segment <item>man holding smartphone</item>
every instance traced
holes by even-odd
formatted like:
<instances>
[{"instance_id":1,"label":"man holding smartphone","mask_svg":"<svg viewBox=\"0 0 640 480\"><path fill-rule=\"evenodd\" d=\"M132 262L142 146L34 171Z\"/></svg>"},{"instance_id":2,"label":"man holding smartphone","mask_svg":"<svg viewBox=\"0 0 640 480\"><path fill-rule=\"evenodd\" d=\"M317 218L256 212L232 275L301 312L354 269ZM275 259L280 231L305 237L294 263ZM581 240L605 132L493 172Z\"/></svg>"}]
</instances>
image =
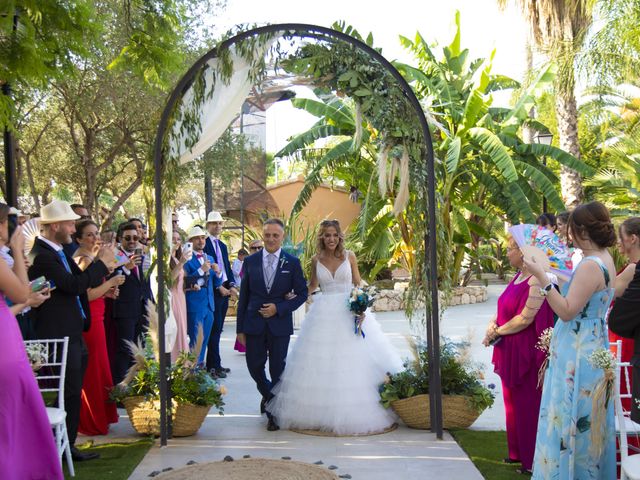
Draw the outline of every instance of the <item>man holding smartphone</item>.
<instances>
[{"instance_id":1,"label":"man holding smartphone","mask_svg":"<svg viewBox=\"0 0 640 480\"><path fill-rule=\"evenodd\" d=\"M193 247L193 254L191 259L184 264L186 292L187 318L187 328L191 347L197 342L197 338L200 327L202 328L203 342L198 361L201 365L205 363L205 350L212 332L212 325L214 321L215 306L214 299L214 290L222 285L221 269L214 261L212 257L204 251L205 246L206 232L199 226L192 228L188 235Z\"/></svg>"},{"instance_id":2,"label":"man holding smartphone","mask_svg":"<svg viewBox=\"0 0 640 480\"><path fill-rule=\"evenodd\" d=\"M134 360L128 347L127 341L136 342L143 332L146 325L146 306L148 301L153 300L148 276L143 267L143 252L139 244L139 232L134 223L124 223L119 229L120 250L130 261L124 265L120 266L117 270L125 275L125 281L119 288L119 295L113 302L113 322L116 328L117 345L112 367L114 384L119 383L124 378L129 367Z\"/></svg>"},{"instance_id":3,"label":"man holding smartphone","mask_svg":"<svg viewBox=\"0 0 640 480\"><path fill-rule=\"evenodd\" d=\"M220 353L220 340L230 296L239 296L234 275L230 264L227 246L220 238L224 223L221 213L213 211L208 214L206 227L209 234L207 238L204 251L213 258L213 261L219 265L221 272L222 284L214 290L214 297L215 309L213 313L213 324L207 347L206 367L214 377L225 378L231 369L222 367Z\"/></svg>"},{"instance_id":4,"label":"man holding smartphone","mask_svg":"<svg viewBox=\"0 0 640 480\"><path fill-rule=\"evenodd\" d=\"M80 416L81 392L88 356L82 333L89 329L91 319L86 290L99 286L115 263L114 251L109 247L101 247L95 260L82 272L73 259L65 255L62 246L69 243L75 230L75 222L79 217L65 201L55 200L41 208L39 222L42 229L41 235L37 238L30 254L33 260L28 273L31 280L42 277L54 282L56 289L52 291L50 299L33 310L36 337L44 339L57 339L68 336L69 340L64 392L67 430L73 459L77 461L98 458L97 454L81 452L74 447Z\"/></svg>"}]
</instances>

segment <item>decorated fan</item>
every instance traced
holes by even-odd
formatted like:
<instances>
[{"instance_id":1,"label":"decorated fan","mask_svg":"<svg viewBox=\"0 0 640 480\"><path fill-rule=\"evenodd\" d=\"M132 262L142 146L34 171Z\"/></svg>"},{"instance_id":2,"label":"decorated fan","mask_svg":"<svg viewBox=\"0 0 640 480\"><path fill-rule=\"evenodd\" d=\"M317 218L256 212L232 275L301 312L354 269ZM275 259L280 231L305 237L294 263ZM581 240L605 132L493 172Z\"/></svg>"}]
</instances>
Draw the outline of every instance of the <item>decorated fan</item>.
<instances>
[{"instance_id":1,"label":"decorated fan","mask_svg":"<svg viewBox=\"0 0 640 480\"><path fill-rule=\"evenodd\" d=\"M568 280L572 274L573 268L571 257L573 252L554 232L543 227L529 224L519 224L510 227L509 231L514 239L525 255L529 258L533 257L536 262L542 263L545 270L553 273L564 280Z\"/></svg>"},{"instance_id":2,"label":"decorated fan","mask_svg":"<svg viewBox=\"0 0 640 480\"><path fill-rule=\"evenodd\" d=\"M25 244L24 248L25 256L28 256L32 249L34 245L36 237L40 234L40 229L39 222L37 218L33 218L25 222L22 226L22 230L25 240Z\"/></svg>"},{"instance_id":3,"label":"decorated fan","mask_svg":"<svg viewBox=\"0 0 640 480\"><path fill-rule=\"evenodd\" d=\"M125 253L120 250L115 250L114 252L116 260L116 264L115 268L117 268L128 263L129 263L130 259L129 258Z\"/></svg>"}]
</instances>

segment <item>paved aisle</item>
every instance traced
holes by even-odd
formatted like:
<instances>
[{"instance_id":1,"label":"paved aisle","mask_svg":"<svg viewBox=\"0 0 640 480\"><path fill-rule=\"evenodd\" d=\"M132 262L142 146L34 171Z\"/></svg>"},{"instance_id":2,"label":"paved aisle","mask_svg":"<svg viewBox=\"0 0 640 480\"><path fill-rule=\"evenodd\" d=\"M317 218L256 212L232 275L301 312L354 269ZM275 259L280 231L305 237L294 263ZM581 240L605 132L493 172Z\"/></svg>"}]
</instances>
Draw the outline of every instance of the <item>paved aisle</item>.
<instances>
[{"instance_id":1,"label":"paved aisle","mask_svg":"<svg viewBox=\"0 0 640 480\"><path fill-rule=\"evenodd\" d=\"M226 398L225 415L221 417L211 412L197 435L186 438L170 440L167 448L153 447L130 478L136 480L148 479L149 473L168 467L179 468L191 460L202 462L221 460L228 455L238 459L245 455L278 459L285 456L300 461L312 463L321 460L326 466L335 465L337 475L349 474L354 479L380 480L394 478L442 478L448 480L468 480L483 478L456 442L446 433L443 441L436 440L434 435L426 431L412 430L403 425L393 432L379 436L338 438L309 436L286 431L266 432L266 418L259 415L259 395L247 371L243 355L233 351L235 325L229 322L223 334L222 352L224 364L233 370L225 382L229 392ZM443 334L457 340L471 337L476 344L495 308L495 297L500 287L490 287L490 301L484 304L455 307L447 311L442 323ZM411 330L402 312L389 312L377 316L395 346L406 356L408 352L405 337ZM480 417L473 428L504 428L502 401L499 393L497 406ZM109 440L131 436L131 426L124 417L112 430ZM481 346L474 346L471 351L473 357L488 366L490 351Z\"/></svg>"}]
</instances>

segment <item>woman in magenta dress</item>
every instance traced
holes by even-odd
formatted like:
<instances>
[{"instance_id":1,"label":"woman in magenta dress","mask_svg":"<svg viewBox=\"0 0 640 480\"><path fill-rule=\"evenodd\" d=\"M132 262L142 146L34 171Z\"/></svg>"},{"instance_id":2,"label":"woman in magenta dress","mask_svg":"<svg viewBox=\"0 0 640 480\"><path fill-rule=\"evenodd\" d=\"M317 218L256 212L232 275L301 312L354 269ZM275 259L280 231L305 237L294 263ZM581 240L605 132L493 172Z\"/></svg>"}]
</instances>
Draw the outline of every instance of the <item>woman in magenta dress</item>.
<instances>
[{"instance_id":1,"label":"woman in magenta dress","mask_svg":"<svg viewBox=\"0 0 640 480\"><path fill-rule=\"evenodd\" d=\"M501 377L505 407L508 450L508 457L503 460L507 463L522 463L518 473L531 473L535 447L538 418L542 391L538 386L538 372L546 355L535 347L541 333L548 327L553 327L553 313L540 291L540 286L535 278L529 274L523 264L521 252L514 240L510 239L507 254L510 264L520 270L498 299L497 314L490 322L484 344L494 341L493 361L496 373Z\"/></svg>"},{"instance_id":2,"label":"woman in magenta dress","mask_svg":"<svg viewBox=\"0 0 640 480\"><path fill-rule=\"evenodd\" d=\"M174 284L171 290L171 307L177 326L177 334L175 343L171 353L171 361L175 362L180 353L184 351L189 351L189 342L187 332L187 321L186 302L184 290L184 271L183 267L188 259L183 253L181 246L181 240L180 235L177 231L173 231L173 248L170 262L172 270L171 273Z\"/></svg>"},{"instance_id":3,"label":"woman in magenta dress","mask_svg":"<svg viewBox=\"0 0 640 480\"><path fill-rule=\"evenodd\" d=\"M5 295L14 303L25 303L30 291L23 257L24 245L24 237L19 229L13 233L10 245L15 260L13 272L0 257L0 340L0 477L4 480L42 479L51 480L63 480L60 458L57 453L53 433L49 423L44 403L27 357L23 341L16 319L11 313L5 301ZM0 239L5 244L9 243L8 232L8 206L0 203Z\"/></svg>"},{"instance_id":4,"label":"woman in magenta dress","mask_svg":"<svg viewBox=\"0 0 640 480\"><path fill-rule=\"evenodd\" d=\"M117 287L124 282L124 276L120 275L111 278L98 287L87 290L91 319L91 325L89 331L82 333L89 354L87 366L83 384L81 401L80 420L78 431L86 435L104 435L108 433L109 425L118 421L118 415L115 403L109 400L109 392L113 385L111 371L107 351L104 323L105 305L105 295L112 295L117 294ZM74 259L79 266L83 270L94 261L94 256L99 246L99 236L97 224L91 220L82 220L76 226L75 238L78 243L79 247L74 254Z\"/></svg>"}]
</instances>

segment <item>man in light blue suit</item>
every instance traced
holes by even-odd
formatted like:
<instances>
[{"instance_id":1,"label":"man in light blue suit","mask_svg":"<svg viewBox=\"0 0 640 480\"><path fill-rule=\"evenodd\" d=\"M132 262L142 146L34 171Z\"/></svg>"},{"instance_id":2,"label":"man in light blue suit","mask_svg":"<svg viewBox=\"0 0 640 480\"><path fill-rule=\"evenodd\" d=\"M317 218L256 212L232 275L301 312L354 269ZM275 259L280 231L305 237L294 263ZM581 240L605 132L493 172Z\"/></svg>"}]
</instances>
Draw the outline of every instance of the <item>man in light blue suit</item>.
<instances>
[{"instance_id":1,"label":"man in light blue suit","mask_svg":"<svg viewBox=\"0 0 640 480\"><path fill-rule=\"evenodd\" d=\"M269 219L263 225L264 249L244 259L243 274L237 311L237 340L246 347L246 360L248 369L262 397L261 412L265 413L264 404L272 398L271 387L277 383L284 369L290 337L293 332L293 324L292 313L306 301L308 293L306 281L303 274L299 259L284 252L281 248L284 237L284 224L278 219ZM266 411L268 418L267 430L274 431L279 429L275 418ZM270 378L266 377L265 368L268 357Z\"/></svg>"},{"instance_id":2,"label":"man in light blue suit","mask_svg":"<svg viewBox=\"0 0 640 480\"><path fill-rule=\"evenodd\" d=\"M199 328L201 325L204 337L198 360L199 364L204 364L206 349L213 322L213 314L215 307L213 290L222 284L219 267L214 261L212 257L204 253L205 242L207 234L200 226L195 226L188 234L189 240L193 245L193 257L184 265L185 277L187 312L187 328L191 347L196 343Z\"/></svg>"}]
</instances>

